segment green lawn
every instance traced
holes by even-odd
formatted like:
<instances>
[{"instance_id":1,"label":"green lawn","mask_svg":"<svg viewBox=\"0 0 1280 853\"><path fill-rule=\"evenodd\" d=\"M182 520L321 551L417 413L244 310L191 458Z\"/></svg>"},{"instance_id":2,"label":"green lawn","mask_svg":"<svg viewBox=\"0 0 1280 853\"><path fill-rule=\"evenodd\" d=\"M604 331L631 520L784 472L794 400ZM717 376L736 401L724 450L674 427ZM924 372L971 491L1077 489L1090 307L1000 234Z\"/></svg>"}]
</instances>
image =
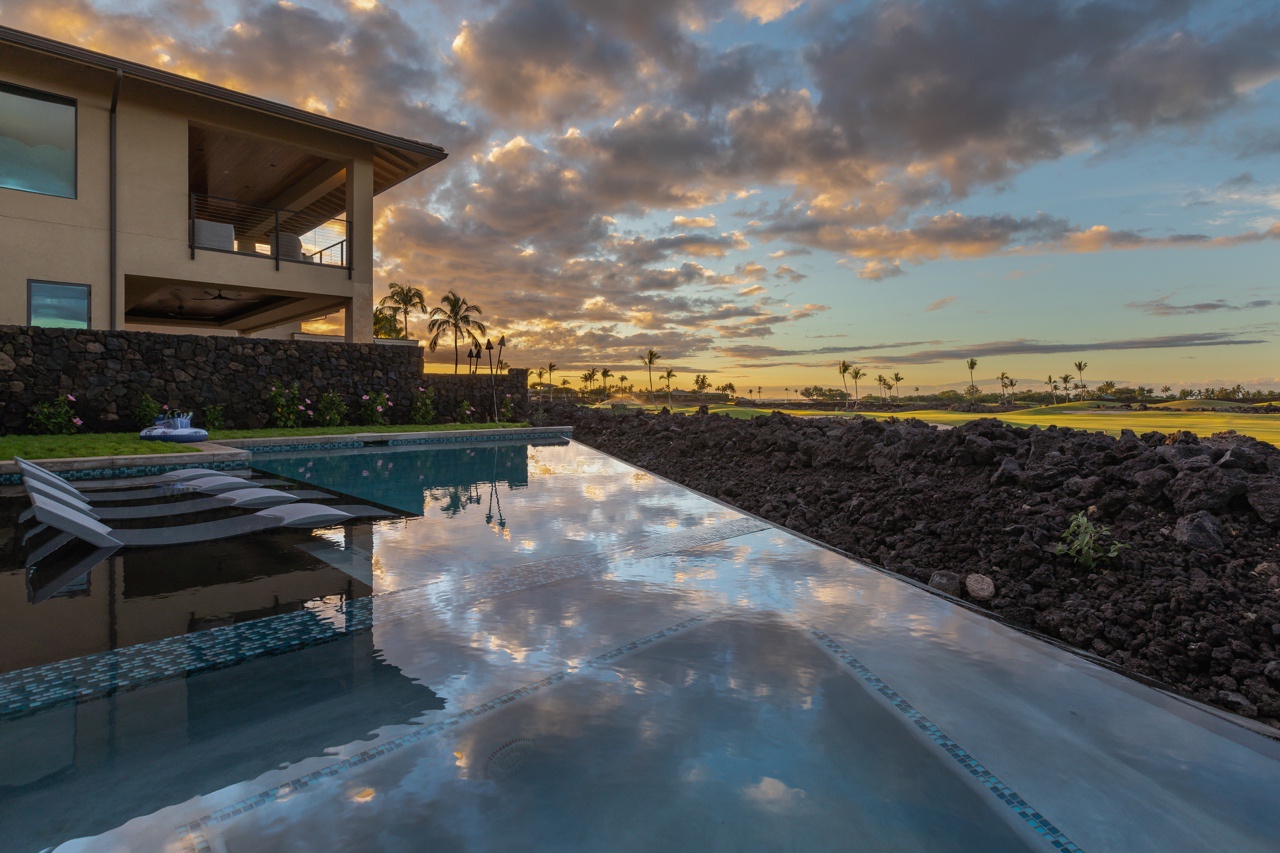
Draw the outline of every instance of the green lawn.
<instances>
[{"instance_id":1,"label":"green lawn","mask_svg":"<svg viewBox=\"0 0 1280 853\"><path fill-rule=\"evenodd\" d=\"M102 433L98 434L0 436L0 461L12 460L16 455L25 459L78 458L85 457L160 454L177 454L198 452L197 448L168 442L144 441L132 434Z\"/></svg>"},{"instance_id":2,"label":"green lawn","mask_svg":"<svg viewBox=\"0 0 1280 853\"><path fill-rule=\"evenodd\" d=\"M143 441L133 434L121 433L88 433L70 435L0 436L0 461L12 460L16 456L28 459L81 458L85 457L196 453L200 450L192 446L158 441ZM529 424L522 423L456 424L323 427L312 427L293 429L227 430L213 431L209 440L252 438L301 437L321 435L344 435L375 432L397 433L452 430L468 430L525 427Z\"/></svg>"},{"instance_id":3,"label":"green lawn","mask_svg":"<svg viewBox=\"0 0 1280 853\"><path fill-rule=\"evenodd\" d=\"M1182 430L1205 436L1229 430L1280 446L1280 415L1248 414L1224 412L1190 412L1167 408L1138 411L1115 408L1096 409L1096 403L1085 402L1048 406L984 417L997 417L1008 424L1018 426L1057 426L1094 431L1103 431L1116 436L1126 427L1140 434L1150 431L1171 432ZM880 418L916 418L932 424L954 426L972 421L985 415L933 410L900 413L864 412L864 416ZM745 418L768 414L770 410L731 406L710 406L710 412ZM842 415L846 412L816 412L808 410L782 410L788 414L804 417ZM692 414L697 408L676 409Z\"/></svg>"}]
</instances>

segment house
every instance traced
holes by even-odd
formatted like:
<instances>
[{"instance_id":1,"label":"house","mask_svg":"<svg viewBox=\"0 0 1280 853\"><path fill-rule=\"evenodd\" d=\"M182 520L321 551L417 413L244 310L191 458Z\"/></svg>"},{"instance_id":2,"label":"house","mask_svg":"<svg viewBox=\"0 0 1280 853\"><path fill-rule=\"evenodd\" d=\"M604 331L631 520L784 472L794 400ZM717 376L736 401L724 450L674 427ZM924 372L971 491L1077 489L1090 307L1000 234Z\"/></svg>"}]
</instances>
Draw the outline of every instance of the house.
<instances>
[{"instance_id":1,"label":"house","mask_svg":"<svg viewBox=\"0 0 1280 853\"><path fill-rule=\"evenodd\" d=\"M372 341L373 198L446 158L445 150L14 29L0 28L0 324L289 338L307 320L344 312L346 341Z\"/></svg>"}]
</instances>

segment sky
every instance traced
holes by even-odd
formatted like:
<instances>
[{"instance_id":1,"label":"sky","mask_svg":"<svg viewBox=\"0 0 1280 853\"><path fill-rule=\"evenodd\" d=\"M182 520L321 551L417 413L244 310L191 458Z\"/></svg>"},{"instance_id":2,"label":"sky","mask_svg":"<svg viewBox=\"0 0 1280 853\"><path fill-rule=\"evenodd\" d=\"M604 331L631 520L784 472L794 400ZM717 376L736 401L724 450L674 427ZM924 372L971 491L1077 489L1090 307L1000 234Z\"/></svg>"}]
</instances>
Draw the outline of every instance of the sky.
<instances>
[{"instance_id":1,"label":"sky","mask_svg":"<svg viewBox=\"0 0 1280 853\"><path fill-rule=\"evenodd\" d=\"M392 280L422 288L430 305L451 288L481 307L515 367L558 365L563 377L604 366L643 387L640 357L652 347L686 388L696 374L773 394L808 385L840 386L837 363L848 359L873 376L900 372L902 393L967 386L966 359L976 357L979 385L1006 371L1025 390L1087 362L1086 381L1150 385L1280 387L1280 6L1272 2L989 0L850 2L801 0L328 0L324 2L89 0L4 0L1 23L446 147L450 159L377 198L375 299ZM452 362L444 346L429 359Z\"/></svg>"}]
</instances>

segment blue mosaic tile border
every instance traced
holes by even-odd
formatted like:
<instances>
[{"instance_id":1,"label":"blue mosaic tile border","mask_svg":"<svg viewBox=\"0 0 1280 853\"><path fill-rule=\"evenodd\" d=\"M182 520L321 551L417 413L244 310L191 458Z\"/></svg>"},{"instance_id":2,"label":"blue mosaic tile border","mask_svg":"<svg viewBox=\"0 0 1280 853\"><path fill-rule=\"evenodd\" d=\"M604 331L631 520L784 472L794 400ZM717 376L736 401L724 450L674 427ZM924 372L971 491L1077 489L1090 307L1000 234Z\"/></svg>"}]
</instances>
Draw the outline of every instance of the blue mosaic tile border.
<instances>
[{"instance_id":1,"label":"blue mosaic tile border","mask_svg":"<svg viewBox=\"0 0 1280 853\"><path fill-rule=\"evenodd\" d=\"M344 624L340 628L307 609L0 674L0 721L24 717L58 705L88 701L163 681L242 664L261 657L290 653L372 628L375 600L381 624L416 615L430 607L466 605L484 599L603 572L618 560L661 556L763 530L769 527L756 519L739 517L713 524L645 537L609 550L519 564L464 578L455 590L441 589L440 582L390 591L348 602L343 608Z\"/></svg>"},{"instance_id":2,"label":"blue mosaic tile border","mask_svg":"<svg viewBox=\"0 0 1280 853\"><path fill-rule=\"evenodd\" d=\"M481 431L463 436L456 435L445 437L424 437L408 439L392 439L388 441L388 446L406 446L424 444L450 444L462 442L477 442L518 441L541 439L572 439L572 434L560 431L551 431L535 433L501 434L491 434Z\"/></svg>"},{"instance_id":3,"label":"blue mosaic tile border","mask_svg":"<svg viewBox=\"0 0 1280 853\"><path fill-rule=\"evenodd\" d=\"M626 655L701 624L723 612L716 610L702 613L598 655L576 668L568 668L529 683L468 709L423 726L319 769L246 798L178 828L187 849L203 852L212 848L204 831L209 827L229 821L258 807L306 789L314 783L322 782L447 730L463 724L564 681L578 672L608 664Z\"/></svg>"},{"instance_id":4,"label":"blue mosaic tile border","mask_svg":"<svg viewBox=\"0 0 1280 853\"><path fill-rule=\"evenodd\" d=\"M202 461L198 456L187 463L90 469L63 471L54 471L57 475L69 481L94 480L149 476L195 467L208 468L212 470L238 470L246 467L247 461L212 462ZM21 473L0 474L0 486L13 486L22 485Z\"/></svg>"},{"instance_id":5,"label":"blue mosaic tile border","mask_svg":"<svg viewBox=\"0 0 1280 853\"><path fill-rule=\"evenodd\" d=\"M256 658L284 654L373 628L373 599L365 598L349 602L344 609L345 623L342 628L308 610L304 610L89 655L0 675L0 722L27 716L57 705L91 700L170 679L234 666Z\"/></svg>"},{"instance_id":6,"label":"blue mosaic tile border","mask_svg":"<svg viewBox=\"0 0 1280 853\"><path fill-rule=\"evenodd\" d=\"M827 634L816 628L810 628L810 633L816 640L905 716L933 742L945 751L982 785L1006 805L1039 836L1051 844L1055 849L1072 853L1083 853L1082 849L1072 841L1047 818L1027 804L1023 798L1010 788L881 679Z\"/></svg>"}]
</instances>

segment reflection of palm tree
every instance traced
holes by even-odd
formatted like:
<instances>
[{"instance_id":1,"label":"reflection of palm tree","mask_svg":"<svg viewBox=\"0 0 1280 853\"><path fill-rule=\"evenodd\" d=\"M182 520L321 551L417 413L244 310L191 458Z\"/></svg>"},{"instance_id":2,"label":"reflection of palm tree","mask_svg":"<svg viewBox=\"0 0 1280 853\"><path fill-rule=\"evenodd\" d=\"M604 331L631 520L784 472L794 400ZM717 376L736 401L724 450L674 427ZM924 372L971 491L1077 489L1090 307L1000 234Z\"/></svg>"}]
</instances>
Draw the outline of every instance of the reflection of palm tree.
<instances>
[{"instance_id":1,"label":"reflection of palm tree","mask_svg":"<svg viewBox=\"0 0 1280 853\"><path fill-rule=\"evenodd\" d=\"M482 312L480 306L471 304L451 289L440 300L444 308L437 306L432 308L429 315L428 332L431 336L427 346L431 352L436 352L441 336L451 331L455 350L455 375L458 370L459 355L458 346L460 337L468 337L478 349L480 344L478 335L486 334L486 325L477 318Z\"/></svg>"},{"instance_id":2,"label":"reflection of palm tree","mask_svg":"<svg viewBox=\"0 0 1280 853\"><path fill-rule=\"evenodd\" d=\"M643 358L643 362L647 367L649 376L650 392L650 405L653 405L653 396L654 392L653 385L652 369L661 357L654 349L649 349Z\"/></svg>"},{"instance_id":3,"label":"reflection of palm tree","mask_svg":"<svg viewBox=\"0 0 1280 853\"><path fill-rule=\"evenodd\" d=\"M671 383L677 374L675 372L672 368L667 368L662 377L665 381L668 395L668 407L672 407L671 388Z\"/></svg>"}]
</instances>

